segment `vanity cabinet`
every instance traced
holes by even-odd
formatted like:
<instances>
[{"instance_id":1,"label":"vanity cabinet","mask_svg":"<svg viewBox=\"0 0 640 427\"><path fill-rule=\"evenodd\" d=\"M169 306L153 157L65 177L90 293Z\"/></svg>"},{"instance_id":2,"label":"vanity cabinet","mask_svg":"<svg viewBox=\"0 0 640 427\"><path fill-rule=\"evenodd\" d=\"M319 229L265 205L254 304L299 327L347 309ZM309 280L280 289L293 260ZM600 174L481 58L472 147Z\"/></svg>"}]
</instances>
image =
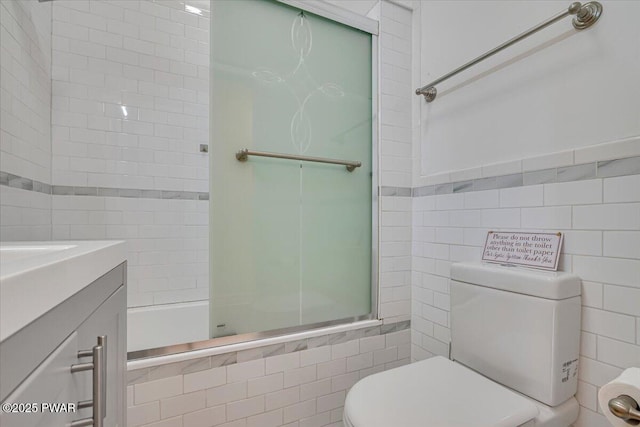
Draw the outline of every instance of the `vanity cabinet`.
<instances>
[{"instance_id":1,"label":"vanity cabinet","mask_svg":"<svg viewBox=\"0 0 640 427\"><path fill-rule=\"evenodd\" d=\"M115 268L4 341L0 345L0 394L3 405L0 414L0 426L5 427L31 427L82 426L125 427L126 402L125 389L126 357L126 262ZM94 422L94 410L103 415L100 420Z\"/></svg>"}]
</instances>

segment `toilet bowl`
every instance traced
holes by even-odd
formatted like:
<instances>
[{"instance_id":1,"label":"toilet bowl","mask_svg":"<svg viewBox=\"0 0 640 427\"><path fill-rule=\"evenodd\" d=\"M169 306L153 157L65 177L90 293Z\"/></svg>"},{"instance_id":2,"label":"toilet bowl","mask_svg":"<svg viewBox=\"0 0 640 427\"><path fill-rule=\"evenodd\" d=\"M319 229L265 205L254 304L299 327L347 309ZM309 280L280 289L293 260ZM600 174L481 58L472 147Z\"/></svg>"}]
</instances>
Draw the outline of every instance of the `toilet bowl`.
<instances>
[{"instance_id":1,"label":"toilet bowl","mask_svg":"<svg viewBox=\"0 0 640 427\"><path fill-rule=\"evenodd\" d=\"M551 407L522 395L487 378L460 364L439 356L369 376L358 382L349 392L345 402L343 420L345 427L556 427L569 427L577 418L579 407L576 399L572 397L558 406Z\"/></svg>"},{"instance_id":2,"label":"toilet bowl","mask_svg":"<svg viewBox=\"0 0 640 427\"><path fill-rule=\"evenodd\" d=\"M354 385L346 397L343 420L346 427L568 427L577 419L579 406L576 400L581 304L581 284L578 276L560 272L549 272L477 263L456 263L451 266L451 306L450 319L452 360L439 356L366 377Z\"/></svg>"}]
</instances>

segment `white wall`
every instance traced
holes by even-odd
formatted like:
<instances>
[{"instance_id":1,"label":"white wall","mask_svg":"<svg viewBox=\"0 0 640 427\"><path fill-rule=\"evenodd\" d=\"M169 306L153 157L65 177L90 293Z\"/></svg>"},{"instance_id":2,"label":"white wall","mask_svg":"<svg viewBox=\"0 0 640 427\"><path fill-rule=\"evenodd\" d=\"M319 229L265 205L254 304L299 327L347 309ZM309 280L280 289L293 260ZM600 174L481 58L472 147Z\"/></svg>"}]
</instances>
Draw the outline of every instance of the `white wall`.
<instances>
[{"instance_id":1,"label":"white wall","mask_svg":"<svg viewBox=\"0 0 640 427\"><path fill-rule=\"evenodd\" d=\"M41 184L51 184L51 12L51 4L40 3L36 0L2 1L0 5L0 38L1 42L0 71L0 171L26 180L14 179L0 186L0 240L49 240L51 235L51 198ZM21 188L30 188L35 180L41 191L28 191Z\"/></svg>"},{"instance_id":2,"label":"white wall","mask_svg":"<svg viewBox=\"0 0 640 427\"><path fill-rule=\"evenodd\" d=\"M419 141L414 147L414 187L474 180L473 186L496 183L490 178L507 174L521 185L531 171L549 169L554 177L566 171L592 171L586 175L533 185L413 198L412 319L412 359L417 360L436 354L447 355L449 339L449 269L451 262L479 260L488 229L561 231L566 232L560 270L571 271L583 278L582 337L578 394L581 410L576 426L603 427L608 425L596 403L597 389L629 366L640 366L640 255L637 250L640 245L640 157L617 163L634 166L613 175L595 175L597 161L640 156L640 57L637 52L640 28L631 21L640 10L640 3L627 1L603 1L604 15L593 28L575 33L568 18L437 87L440 95L429 105L420 97ZM442 2L421 2L421 84L425 84L568 6L563 2ZM435 191L450 189L436 185ZM584 168L571 166L590 163Z\"/></svg>"},{"instance_id":3,"label":"white wall","mask_svg":"<svg viewBox=\"0 0 640 427\"><path fill-rule=\"evenodd\" d=\"M416 185L428 183L420 177L591 145L640 135L640 85L637 77L640 73L640 57L637 53L640 28L634 21L640 10L640 3L633 1L603 1L603 17L592 27L583 31L575 31L567 18L451 79L437 86L439 93L436 100L429 104L422 100L420 149L417 154L421 160L415 172ZM430 1L421 3L421 86L566 8L567 2Z\"/></svg>"}]
</instances>

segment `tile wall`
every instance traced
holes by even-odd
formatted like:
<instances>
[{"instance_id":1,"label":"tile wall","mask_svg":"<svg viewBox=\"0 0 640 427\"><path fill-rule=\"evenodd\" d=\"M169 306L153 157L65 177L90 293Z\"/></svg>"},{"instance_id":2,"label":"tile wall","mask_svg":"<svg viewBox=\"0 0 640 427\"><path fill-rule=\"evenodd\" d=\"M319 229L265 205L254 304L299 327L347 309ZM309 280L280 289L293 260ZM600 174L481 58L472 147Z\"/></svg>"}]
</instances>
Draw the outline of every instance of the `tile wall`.
<instances>
[{"instance_id":1,"label":"tile wall","mask_svg":"<svg viewBox=\"0 0 640 427\"><path fill-rule=\"evenodd\" d=\"M407 191L411 184L412 143L411 134L411 98L405 95L411 91L411 64L412 11L397 4L382 0L380 7L379 61L380 65L379 74L380 126L379 139L380 179L381 185L379 201L380 212L379 223L380 316L388 322L409 320L410 314L411 288L410 284L411 266L411 193Z\"/></svg>"},{"instance_id":2,"label":"tile wall","mask_svg":"<svg viewBox=\"0 0 640 427\"><path fill-rule=\"evenodd\" d=\"M573 272L582 278L582 327L578 392L577 397L582 409L576 427L603 427L608 425L597 405L597 390L627 367L640 365L640 157L609 160L614 153L640 155L640 140L636 139L615 145L596 146L566 154L526 160L525 164L536 163L541 170L530 170L506 176L490 177L413 189L417 196L413 200L412 336L412 360L448 354L450 311L449 291L450 263L460 261L475 261L480 260L487 230L562 231L565 235L559 270Z\"/></svg>"},{"instance_id":3,"label":"tile wall","mask_svg":"<svg viewBox=\"0 0 640 427\"><path fill-rule=\"evenodd\" d=\"M129 277L128 307L208 300L208 156L200 152L200 144L208 144L209 66L209 1L160 1L58 0L53 3L52 123L53 127L53 239L126 239Z\"/></svg>"},{"instance_id":4,"label":"tile wall","mask_svg":"<svg viewBox=\"0 0 640 427\"><path fill-rule=\"evenodd\" d=\"M0 235L0 241L49 240L51 236L51 198L49 194L51 177L51 4L41 4L35 1L0 1L0 38L2 42L0 52Z\"/></svg>"},{"instance_id":5,"label":"tile wall","mask_svg":"<svg viewBox=\"0 0 640 427\"><path fill-rule=\"evenodd\" d=\"M409 363L410 357L410 332L407 321L346 332L237 352L139 370L129 371L128 400L128 426L170 427L299 427L322 426L341 427L344 402L347 392L358 380L374 373Z\"/></svg>"}]
</instances>

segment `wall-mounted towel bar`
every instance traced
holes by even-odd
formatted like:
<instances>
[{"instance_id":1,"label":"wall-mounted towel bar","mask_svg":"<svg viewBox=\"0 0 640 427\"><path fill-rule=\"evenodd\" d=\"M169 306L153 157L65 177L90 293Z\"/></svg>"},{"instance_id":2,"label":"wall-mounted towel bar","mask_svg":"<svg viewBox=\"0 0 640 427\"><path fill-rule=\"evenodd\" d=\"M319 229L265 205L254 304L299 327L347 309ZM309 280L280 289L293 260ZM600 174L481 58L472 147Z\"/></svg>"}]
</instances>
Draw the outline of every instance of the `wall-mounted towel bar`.
<instances>
[{"instance_id":1,"label":"wall-mounted towel bar","mask_svg":"<svg viewBox=\"0 0 640 427\"><path fill-rule=\"evenodd\" d=\"M603 9L601 4L595 1L593 1L583 5L579 2L572 3L567 10L560 13L532 28L518 35L495 48L485 53L437 79L426 85L416 89L416 95L423 95L427 102L431 102L436 98L437 94L436 85L465 70L491 56L564 18L570 15L576 15L572 21L573 27L578 30L586 29L595 23L601 15Z\"/></svg>"},{"instance_id":2,"label":"wall-mounted towel bar","mask_svg":"<svg viewBox=\"0 0 640 427\"><path fill-rule=\"evenodd\" d=\"M247 160L249 156L255 156L275 158L294 160L334 164L344 165L349 172L352 172L356 168L361 166L361 162L357 161L349 161L309 156L274 153L268 152L252 151L245 148L238 151L235 156L237 160L243 162Z\"/></svg>"}]
</instances>

